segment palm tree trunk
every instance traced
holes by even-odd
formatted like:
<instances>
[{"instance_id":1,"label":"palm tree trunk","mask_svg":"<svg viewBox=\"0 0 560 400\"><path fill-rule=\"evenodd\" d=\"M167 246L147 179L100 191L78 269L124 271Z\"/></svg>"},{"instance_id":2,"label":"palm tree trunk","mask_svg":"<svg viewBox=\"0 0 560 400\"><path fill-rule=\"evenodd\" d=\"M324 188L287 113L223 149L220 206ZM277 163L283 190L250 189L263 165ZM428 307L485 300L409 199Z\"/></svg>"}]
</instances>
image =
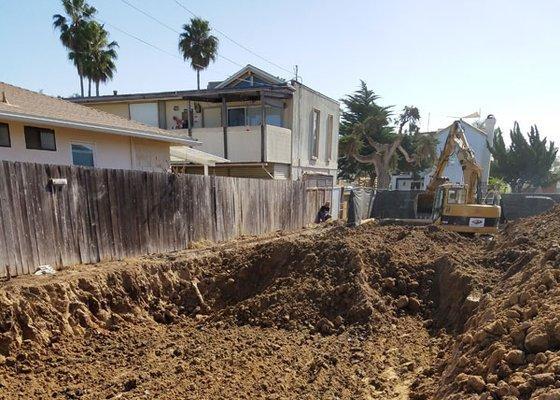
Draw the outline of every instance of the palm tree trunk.
<instances>
[{"instance_id":1,"label":"palm tree trunk","mask_svg":"<svg viewBox=\"0 0 560 400\"><path fill-rule=\"evenodd\" d=\"M84 97L84 87L83 76L80 71L79 73L78 71L80 80L80 85L81 97Z\"/></svg>"},{"instance_id":2,"label":"palm tree trunk","mask_svg":"<svg viewBox=\"0 0 560 400\"><path fill-rule=\"evenodd\" d=\"M197 89L200 90L200 70L197 69Z\"/></svg>"},{"instance_id":3,"label":"palm tree trunk","mask_svg":"<svg viewBox=\"0 0 560 400\"><path fill-rule=\"evenodd\" d=\"M96 96L99 96L99 81L98 79L95 83L96 91Z\"/></svg>"}]
</instances>

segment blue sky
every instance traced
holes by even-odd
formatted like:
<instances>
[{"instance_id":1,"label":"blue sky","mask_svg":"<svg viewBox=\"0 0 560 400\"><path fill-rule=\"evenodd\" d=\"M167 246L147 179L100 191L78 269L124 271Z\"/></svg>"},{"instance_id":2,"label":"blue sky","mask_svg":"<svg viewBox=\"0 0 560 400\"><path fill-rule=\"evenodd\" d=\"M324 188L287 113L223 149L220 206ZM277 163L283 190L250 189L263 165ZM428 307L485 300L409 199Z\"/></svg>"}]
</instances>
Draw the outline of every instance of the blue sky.
<instances>
[{"instance_id":1,"label":"blue sky","mask_svg":"<svg viewBox=\"0 0 560 400\"><path fill-rule=\"evenodd\" d=\"M555 123L560 85L558 74L560 62L560 24L556 21L560 11L560 1L480 0L460 1L430 0L358 1L304 0L262 1L252 0L178 0L184 5L239 42L289 71L297 64L304 83L336 99L355 90L361 78L382 97L381 104L394 104L398 110L405 105L417 105L422 113L422 127L432 129L447 125L453 118L481 110L482 114L494 113L501 127L508 130L517 119L526 131L535 122L543 134L560 144L560 132ZM0 65L0 80L49 94L67 96L78 92L78 78L52 26L52 15L62 11L59 0L0 0L0 47L3 53ZM196 74L179 58L160 52L117 31L116 26L177 56L177 35L126 5L122 0L89 0L99 11L98 18L107 23L112 38L120 43L118 69L115 79L101 89L103 93L175 90L196 88ZM178 30L191 16L173 0L126 0ZM250 63L286 79L293 76L246 51L216 33L220 40L220 54L242 65ZM202 76L203 85L210 80L222 80L240 67L220 57Z\"/></svg>"}]
</instances>

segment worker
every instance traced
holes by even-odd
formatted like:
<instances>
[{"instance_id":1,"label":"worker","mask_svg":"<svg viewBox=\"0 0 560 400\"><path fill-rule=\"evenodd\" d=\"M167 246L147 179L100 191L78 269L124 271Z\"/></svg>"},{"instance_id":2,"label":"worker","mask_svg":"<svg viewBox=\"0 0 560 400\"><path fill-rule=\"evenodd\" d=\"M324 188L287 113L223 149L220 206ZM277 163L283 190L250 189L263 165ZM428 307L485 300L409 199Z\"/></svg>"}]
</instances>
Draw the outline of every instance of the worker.
<instances>
[{"instance_id":1,"label":"worker","mask_svg":"<svg viewBox=\"0 0 560 400\"><path fill-rule=\"evenodd\" d=\"M320 209L317 216L317 223L321 223L326 221L331 218L330 211L330 202L326 202Z\"/></svg>"}]
</instances>

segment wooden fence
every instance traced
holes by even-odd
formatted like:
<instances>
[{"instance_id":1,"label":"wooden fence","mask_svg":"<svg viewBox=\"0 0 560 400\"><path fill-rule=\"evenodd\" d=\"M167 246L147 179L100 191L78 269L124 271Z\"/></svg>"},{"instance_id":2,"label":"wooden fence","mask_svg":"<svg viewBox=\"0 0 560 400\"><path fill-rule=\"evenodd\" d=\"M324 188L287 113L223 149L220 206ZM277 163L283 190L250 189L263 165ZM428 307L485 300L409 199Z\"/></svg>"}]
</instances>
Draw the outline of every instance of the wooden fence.
<instances>
[{"instance_id":1,"label":"wooden fence","mask_svg":"<svg viewBox=\"0 0 560 400\"><path fill-rule=\"evenodd\" d=\"M191 242L203 240L220 241L244 235L257 235L278 230L294 230L312 223L321 204L330 200L330 189L310 189L300 182L221 177L87 168L1 161L0 169L0 275L13 275L33 273L37 266L47 264L59 266L119 259L127 257L184 249ZM49 182L51 178L65 178L68 184L56 187Z\"/></svg>"}]
</instances>

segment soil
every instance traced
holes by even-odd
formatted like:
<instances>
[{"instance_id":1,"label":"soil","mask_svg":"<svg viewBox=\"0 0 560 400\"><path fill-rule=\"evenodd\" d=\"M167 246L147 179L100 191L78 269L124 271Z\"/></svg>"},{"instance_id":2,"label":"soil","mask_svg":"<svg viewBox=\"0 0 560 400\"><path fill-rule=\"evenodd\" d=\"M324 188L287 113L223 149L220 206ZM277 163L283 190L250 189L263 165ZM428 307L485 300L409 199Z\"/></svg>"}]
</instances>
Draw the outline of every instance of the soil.
<instances>
[{"instance_id":1,"label":"soil","mask_svg":"<svg viewBox=\"0 0 560 400\"><path fill-rule=\"evenodd\" d=\"M0 399L399 399L528 398L560 399L560 321L559 312L560 247L556 242L560 228L560 208L541 216L509 225L494 240L463 236L431 227L380 226L373 222L354 228L330 225L290 235L280 234L263 239L248 239L199 249L65 269L52 276L30 276L13 279L0 285Z\"/></svg>"}]
</instances>

